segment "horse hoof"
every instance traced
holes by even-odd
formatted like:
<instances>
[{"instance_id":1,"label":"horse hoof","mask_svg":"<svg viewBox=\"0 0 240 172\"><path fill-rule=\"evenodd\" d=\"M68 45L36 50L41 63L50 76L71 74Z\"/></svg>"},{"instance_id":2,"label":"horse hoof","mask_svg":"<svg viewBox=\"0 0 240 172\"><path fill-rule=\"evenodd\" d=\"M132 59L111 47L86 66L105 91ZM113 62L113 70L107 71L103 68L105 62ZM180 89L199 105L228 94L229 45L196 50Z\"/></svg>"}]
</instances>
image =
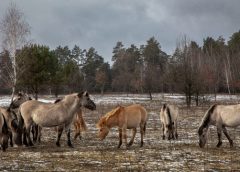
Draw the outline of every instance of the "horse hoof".
<instances>
[{"instance_id":1,"label":"horse hoof","mask_svg":"<svg viewBox=\"0 0 240 172\"><path fill-rule=\"evenodd\" d=\"M222 144L222 142L219 142L216 147L219 148Z\"/></svg>"},{"instance_id":2,"label":"horse hoof","mask_svg":"<svg viewBox=\"0 0 240 172\"><path fill-rule=\"evenodd\" d=\"M72 144L73 143L68 143L68 145L70 148L74 148Z\"/></svg>"}]
</instances>

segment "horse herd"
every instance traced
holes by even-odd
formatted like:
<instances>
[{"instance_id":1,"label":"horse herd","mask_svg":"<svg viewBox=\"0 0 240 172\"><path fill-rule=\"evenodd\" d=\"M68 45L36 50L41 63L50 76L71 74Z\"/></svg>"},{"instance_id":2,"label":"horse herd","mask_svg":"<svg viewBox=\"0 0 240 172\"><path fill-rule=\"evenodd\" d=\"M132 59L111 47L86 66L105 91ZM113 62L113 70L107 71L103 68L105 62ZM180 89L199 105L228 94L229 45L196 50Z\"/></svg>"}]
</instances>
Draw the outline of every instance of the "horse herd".
<instances>
[{"instance_id":1,"label":"horse herd","mask_svg":"<svg viewBox=\"0 0 240 172\"><path fill-rule=\"evenodd\" d=\"M33 100L24 93L19 93L17 97L12 102L8 108L0 108L0 142L1 148L4 152L8 147L9 140L11 146L15 145L20 146L20 145L33 146L33 142L41 142L41 131L42 127L55 127L57 130L57 138L56 145L60 147L60 139L63 131L65 131L67 138L67 143L69 147L73 147L71 141L70 132L71 124L74 124L75 132L74 140L78 137L81 139L81 131L86 130L86 125L83 116L82 107L92 110L96 110L96 104L90 99L89 92L84 92L67 95L62 99L58 99L53 103L46 103L35 100ZM118 106L99 119L97 124L98 132L98 136L102 141L107 136L111 128L118 127L119 135L119 141L118 148L120 148L122 144L122 138L127 148L133 144L138 126L140 129L141 139L140 146L143 147L143 138L146 131L146 127L148 116L146 109L143 106L136 104L124 107L122 106ZM237 127L240 123L240 105L212 105L207 111L203 117L198 129L199 145L202 149L207 141L208 131L209 125L216 125L218 136L218 142L217 147L222 146L222 130L229 141L231 147L233 146L233 142L228 133L225 127ZM179 109L176 105L163 104L160 110L160 118L162 129L162 139L178 139L177 127L178 123ZM132 129L132 135L131 140L127 143L127 129ZM32 132L33 141L32 142L31 133Z\"/></svg>"}]
</instances>

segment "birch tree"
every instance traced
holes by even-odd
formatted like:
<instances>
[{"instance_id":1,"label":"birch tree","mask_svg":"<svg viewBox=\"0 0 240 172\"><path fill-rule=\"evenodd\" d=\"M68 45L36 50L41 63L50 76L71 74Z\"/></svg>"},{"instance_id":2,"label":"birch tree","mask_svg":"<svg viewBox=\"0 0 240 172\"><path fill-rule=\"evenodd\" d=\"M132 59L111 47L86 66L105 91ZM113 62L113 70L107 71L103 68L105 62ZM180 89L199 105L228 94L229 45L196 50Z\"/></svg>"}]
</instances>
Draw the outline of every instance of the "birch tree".
<instances>
[{"instance_id":1,"label":"birch tree","mask_svg":"<svg viewBox=\"0 0 240 172\"><path fill-rule=\"evenodd\" d=\"M7 73L9 76L12 89L12 99L11 97L12 101L15 93L17 80L17 71L16 54L17 50L22 48L21 47L26 43L26 38L30 33L30 29L29 24L25 21L23 13L17 8L16 4L13 3L12 2L7 10L5 15L1 21L0 25L0 29L2 37L3 43L2 41L3 48L9 52L9 55L11 63L12 72Z\"/></svg>"}]
</instances>

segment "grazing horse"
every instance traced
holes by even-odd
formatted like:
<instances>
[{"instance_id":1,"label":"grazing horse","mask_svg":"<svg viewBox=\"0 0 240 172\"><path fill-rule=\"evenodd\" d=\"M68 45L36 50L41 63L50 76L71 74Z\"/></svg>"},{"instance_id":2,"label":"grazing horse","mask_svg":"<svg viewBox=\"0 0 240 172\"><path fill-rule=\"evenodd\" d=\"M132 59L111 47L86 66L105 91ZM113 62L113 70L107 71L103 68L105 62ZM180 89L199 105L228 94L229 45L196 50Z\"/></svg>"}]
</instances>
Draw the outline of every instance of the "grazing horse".
<instances>
[{"instance_id":1,"label":"grazing horse","mask_svg":"<svg viewBox=\"0 0 240 172\"><path fill-rule=\"evenodd\" d=\"M15 140L16 138L19 133L18 128L19 128L18 125L17 117L14 111L11 111L10 108L7 109L0 107L0 112L4 117L8 127L8 133L10 140L10 145L13 146L13 136Z\"/></svg>"},{"instance_id":2,"label":"grazing horse","mask_svg":"<svg viewBox=\"0 0 240 172\"><path fill-rule=\"evenodd\" d=\"M82 107L83 106L89 109L93 110L97 109L95 104L89 97L89 96L88 92L83 92L81 93L76 93L68 95L67 95L59 102L55 104L51 103L45 103L35 100L31 100L24 103L20 106L19 111L21 115L24 122L24 126L26 130L26 136L29 147L30 146L34 145L33 144L30 137L30 129L33 124L34 123L40 126L41 127L49 127L64 126L66 134L68 139L67 143L69 147L73 147L71 142L70 135L70 126L72 122L74 116L78 109ZM57 144L59 144L59 142L61 135L58 134ZM62 128L64 127L60 127L58 128Z\"/></svg>"},{"instance_id":3,"label":"grazing horse","mask_svg":"<svg viewBox=\"0 0 240 172\"><path fill-rule=\"evenodd\" d=\"M7 123L3 114L2 113L1 111L0 113L0 144L3 151L5 151L8 147L8 128Z\"/></svg>"},{"instance_id":4,"label":"grazing horse","mask_svg":"<svg viewBox=\"0 0 240 172\"><path fill-rule=\"evenodd\" d=\"M99 128L98 138L99 137L102 141L108 134L110 129L113 127L117 126L119 130L119 143L118 148L120 148L122 144L122 134L125 140L126 147L130 147L133 144L137 129L138 125L140 127L141 139L141 143L140 145L142 148L143 144L143 135L145 134L146 126L146 122L148 117L147 112L143 106L135 104L125 107L119 106L106 114L106 115L101 118L97 124L97 128ZM132 137L129 143L127 143L127 129L132 129Z\"/></svg>"},{"instance_id":5,"label":"grazing horse","mask_svg":"<svg viewBox=\"0 0 240 172\"><path fill-rule=\"evenodd\" d=\"M205 114L200 125L198 130L199 140L199 145L202 149L205 145L207 140L207 132L210 125L216 126L217 130L218 140L218 144L215 146L220 147L222 144L222 131L227 138L231 147L233 147L233 142L228 133L226 127L236 127L240 125L240 104L234 105L217 105L215 104L210 107Z\"/></svg>"},{"instance_id":6,"label":"grazing horse","mask_svg":"<svg viewBox=\"0 0 240 172\"><path fill-rule=\"evenodd\" d=\"M160 122L161 120L163 134L162 138L164 141L165 137L168 137L168 140L172 139L176 139L178 138L177 129L177 123L179 112L179 108L177 106L173 105L168 105L164 104L161 109L160 112Z\"/></svg>"}]
</instances>

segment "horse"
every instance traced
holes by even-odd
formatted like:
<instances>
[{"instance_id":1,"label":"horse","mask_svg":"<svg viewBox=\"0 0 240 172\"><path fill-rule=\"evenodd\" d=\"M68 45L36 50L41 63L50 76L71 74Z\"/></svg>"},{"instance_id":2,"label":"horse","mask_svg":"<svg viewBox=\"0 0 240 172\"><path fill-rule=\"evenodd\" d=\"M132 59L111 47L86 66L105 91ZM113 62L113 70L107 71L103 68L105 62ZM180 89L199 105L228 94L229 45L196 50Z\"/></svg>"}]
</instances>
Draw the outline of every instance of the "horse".
<instances>
[{"instance_id":1,"label":"horse","mask_svg":"<svg viewBox=\"0 0 240 172\"><path fill-rule=\"evenodd\" d=\"M172 139L176 139L178 138L177 127L177 123L179 112L179 108L175 105L169 105L163 104L163 105L160 111L160 120L162 125L162 129L163 133L162 138L164 141L165 137L168 137L168 140Z\"/></svg>"},{"instance_id":2,"label":"horse","mask_svg":"<svg viewBox=\"0 0 240 172\"><path fill-rule=\"evenodd\" d=\"M73 122L75 130L75 134L74 138L75 140L78 136L79 137L81 141L81 132L87 130L87 127L83 118L83 113L81 107L77 112L74 118ZM17 96L10 105L10 108L19 108L20 105L25 102L29 100L33 100L25 93L21 92L19 92ZM32 129L33 141L36 142L40 143L41 141L41 127L35 124L33 124ZM56 99L54 103L57 103L61 101L63 99ZM61 129L56 129L60 131L59 132L62 130L63 132L63 127L62 129L60 128ZM26 143L26 139L24 139L25 144ZM58 144L59 146L61 145L59 144Z\"/></svg>"},{"instance_id":3,"label":"horse","mask_svg":"<svg viewBox=\"0 0 240 172\"><path fill-rule=\"evenodd\" d=\"M23 92L19 92L17 95L17 97L15 97L13 101L11 103L9 107L10 109L14 109L19 108L20 105L25 102L29 100L32 100L32 98L27 94Z\"/></svg>"},{"instance_id":4,"label":"horse","mask_svg":"<svg viewBox=\"0 0 240 172\"><path fill-rule=\"evenodd\" d=\"M91 110L95 110L96 106L94 102L89 98L89 93L87 92L84 92L80 93L76 93L68 95L67 95L59 102L55 104L51 103L46 103L35 100L32 100L25 102L20 106L19 111L23 121L26 132L27 145L32 146L33 144L30 137L30 129L33 124L34 123L40 126L41 127L49 127L64 126L67 137L68 138L67 143L69 147L73 147L71 142L70 135L70 126L72 122L74 116L78 109L82 107L83 106ZM59 130L58 132L58 136L56 144L57 144L58 146L61 135ZM60 127L58 128L62 128L64 127Z\"/></svg>"},{"instance_id":5,"label":"horse","mask_svg":"<svg viewBox=\"0 0 240 172\"><path fill-rule=\"evenodd\" d=\"M13 136L16 141L16 137L17 138L19 133L19 129L18 125L17 116L14 111L11 111L10 108L4 109L6 108L0 107L0 111L1 113L4 117L8 127L8 135L10 140L10 144L12 148L13 146Z\"/></svg>"},{"instance_id":6,"label":"horse","mask_svg":"<svg viewBox=\"0 0 240 172\"><path fill-rule=\"evenodd\" d=\"M136 104L125 107L119 106L111 111L109 112L99 120L96 126L99 129L98 136L101 140L105 139L108 134L110 129L113 127L118 127L119 133L119 141L118 148L120 148L122 144L122 134L125 140L126 148L130 147L133 143L137 130L138 125L140 128L141 137L141 141L140 145L142 148L143 144L143 137L145 134L146 128L146 124L148 117L146 109L140 105ZM127 143L127 129L132 129L132 137L129 143Z\"/></svg>"},{"instance_id":7,"label":"horse","mask_svg":"<svg viewBox=\"0 0 240 172\"><path fill-rule=\"evenodd\" d=\"M79 109L75 115L73 119L73 123L75 131L74 139L76 140L78 136L81 141L81 132L86 131L87 129L87 128L86 124L83 118L83 115L82 108L79 108ZM57 103L61 101L63 99L58 99L53 103ZM60 131L64 129L59 128L58 130Z\"/></svg>"},{"instance_id":8,"label":"horse","mask_svg":"<svg viewBox=\"0 0 240 172\"><path fill-rule=\"evenodd\" d=\"M210 125L216 126L217 130L218 140L216 147L220 147L222 144L222 131L227 138L231 147L233 147L233 141L230 137L227 131L226 127L236 127L240 125L240 104L234 105L218 105L214 104L207 110L204 116L198 129L199 142L199 146L202 148L204 147L207 141L207 132Z\"/></svg>"},{"instance_id":9,"label":"horse","mask_svg":"<svg viewBox=\"0 0 240 172\"><path fill-rule=\"evenodd\" d=\"M84 119L83 118L83 112L81 108L77 111L77 112L75 116L74 117L73 123L75 131L74 139L76 140L79 136L80 141L82 137L81 135L81 132L83 132L87 130L87 127Z\"/></svg>"},{"instance_id":10,"label":"horse","mask_svg":"<svg viewBox=\"0 0 240 172\"><path fill-rule=\"evenodd\" d=\"M6 150L8 147L8 128L7 123L3 114L2 113L1 111L0 113L0 143L2 150L2 151L6 151Z\"/></svg>"}]
</instances>

